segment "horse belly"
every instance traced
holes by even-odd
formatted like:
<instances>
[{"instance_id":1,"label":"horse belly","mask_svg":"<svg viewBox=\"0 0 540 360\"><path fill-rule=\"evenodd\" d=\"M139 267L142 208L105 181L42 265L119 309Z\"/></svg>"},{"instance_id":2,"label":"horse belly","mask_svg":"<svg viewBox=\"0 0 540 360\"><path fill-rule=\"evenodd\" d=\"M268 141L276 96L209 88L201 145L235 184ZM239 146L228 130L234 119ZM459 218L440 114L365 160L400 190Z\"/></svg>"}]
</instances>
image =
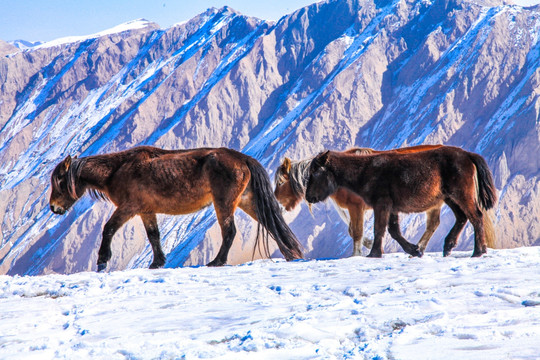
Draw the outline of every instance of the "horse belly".
<instances>
[{"instance_id":1,"label":"horse belly","mask_svg":"<svg viewBox=\"0 0 540 360\"><path fill-rule=\"evenodd\" d=\"M194 213L208 206L212 203L212 197L210 193L200 194L195 193L187 194L183 194L179 193L172 197L168 197L162 198L156 212L173 215L178 215Z\"/></svg>"},{"instance_id":2,"label":"horse belly","mask_svg":"<svg viewBox=\"0 0 540 360\"><path fill-rule=\"evenodd\" d=\"M196 158L180 156L173 156L154 160L151 162L148 169L153 186L153 193L158 201L154 201L156 212L174 215L188 214L199 211L212 203L211 189L209 181L202 170Z\"/></svg>"},{"instance_id":3,"label":"horse belly","mask_svg":"<svg viewBox=\"0 0 540 360\"><path fill-rule=\"evenodd\" d=\"M406 213L412 213L423 212L435 207L440 207L443 202L443 197L437 197L435 198L421 198L409 199L409 201L396 204L394 204L393 209L394 211Z\"/></svg>"},{"instance_id":4,"label":"horse belly","mask_svg":"<svg viewBox=\"0 0 540 360\"><path fill-rule=\"evenodd\" d=\"M190 214L208 206L212 203L212 196L205 186L193 186L179 181L177 182L168 183L162 182L158 186L145 184L145 186L139 187L137 191L131 192L130 197L130 202L142 212L149 212L175 215Z\"/></svg>"},{"instance_id":5,"label":"horse belly","mask_svg":"<svg viewBox=\"0 0 540 360\"><path fill-rule=\"evenodd\" d=\"M438 177L433 176L431 177L425 177L422 181L411 183L403 183L393 191L393 204L394 210L406 213L423 212L436 206L440 206L445 199L441 190L441 183Z\"/></svg>"}]
</instances>

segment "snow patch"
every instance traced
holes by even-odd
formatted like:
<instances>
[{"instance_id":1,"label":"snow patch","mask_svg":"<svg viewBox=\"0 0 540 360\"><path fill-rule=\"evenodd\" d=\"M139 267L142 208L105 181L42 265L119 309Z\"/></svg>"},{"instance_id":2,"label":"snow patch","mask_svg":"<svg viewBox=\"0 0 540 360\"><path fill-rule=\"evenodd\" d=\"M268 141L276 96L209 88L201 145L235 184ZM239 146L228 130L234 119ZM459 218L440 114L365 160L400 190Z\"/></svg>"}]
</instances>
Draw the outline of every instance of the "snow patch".
<instances>
[{"instance_id":1,"label":"snow patch","mask_svg":"<svg viewBox=\"0 0 540 360\"><path fill-rule=\"evenodd\" d=\"M73 36L65 37L46 42L39 45L31 48L32 50L53 47L65 44L72 43L80 42L105 36L123 32L127 31L134 30L142 29L149 26L152 23L144 19L139 19L124 23L103 31L94 34L81 36Z\"/></svg>"}]
</instances>

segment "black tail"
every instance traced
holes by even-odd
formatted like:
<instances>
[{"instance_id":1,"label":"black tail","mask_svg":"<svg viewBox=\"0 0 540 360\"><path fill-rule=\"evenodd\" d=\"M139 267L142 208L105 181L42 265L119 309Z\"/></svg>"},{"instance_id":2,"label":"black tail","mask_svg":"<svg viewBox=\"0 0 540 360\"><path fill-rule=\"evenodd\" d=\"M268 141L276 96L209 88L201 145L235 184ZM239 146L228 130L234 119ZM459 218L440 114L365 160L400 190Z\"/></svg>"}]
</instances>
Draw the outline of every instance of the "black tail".
<instances>
[{"instance_id":1,"label":"black tail","mask_svg":"<svg viewBox=\"0 0 540 360\"><path fill-rule=\"evenodd\" d=\"M268 232L271 236L276 242L281 252L287 261L303 258L301 246L296 237L286 223L281 214L279 205L274 195L268 175L262 165L253 158L249 158L246 162L251 174L251 189L255 199L255 212L259 223L257 234L257 244L262 231L266 251L268 252ZM266 231L264 233L259 225L262 225Z\"/></svg>"},{"instance_id":2,"label":"black tail","mask_svg":"<svg viewBox=\"0 0 540 360\"><path fill-rule=\"evenodd\" d=\"M497 200L496 189L494 183L492 174L486 162L483 157L477 154L473 153L469 153L470 158L476 167L477 171L478 185L478 197L479 201L484 209L487 210L493 208Z\"/></svg>"}]
</instances>

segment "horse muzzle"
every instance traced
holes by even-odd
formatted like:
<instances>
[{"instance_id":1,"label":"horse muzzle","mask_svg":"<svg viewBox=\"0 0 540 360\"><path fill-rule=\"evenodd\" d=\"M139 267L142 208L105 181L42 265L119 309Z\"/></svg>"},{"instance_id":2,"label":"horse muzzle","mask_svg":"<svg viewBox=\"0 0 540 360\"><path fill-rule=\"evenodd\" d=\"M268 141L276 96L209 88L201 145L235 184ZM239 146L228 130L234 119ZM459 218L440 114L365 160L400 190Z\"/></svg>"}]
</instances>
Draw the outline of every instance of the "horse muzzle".
<instances>
[{"instance_id":1,"label":"horse muzzle","mask_svg":"<svg viewBox=\"0 0 540 360\"><path fill-rule=\"evenodd\" d=\"M321 201L317 199L316 196L307 196L306 194L306 200L309 204L313 204L318 202Z\"/></svg>"},{"instance_id":2,"label":"horse muzzle","mask_svg":"<svg viewBox=\"0 0 540 360\"><path fill-rule=\"evenodd\" d=\"M50 207L51 211L56 214L61 215L65 214L67 210L64 208L55 204L51 204Z\"/></svg>"}]
</instances>

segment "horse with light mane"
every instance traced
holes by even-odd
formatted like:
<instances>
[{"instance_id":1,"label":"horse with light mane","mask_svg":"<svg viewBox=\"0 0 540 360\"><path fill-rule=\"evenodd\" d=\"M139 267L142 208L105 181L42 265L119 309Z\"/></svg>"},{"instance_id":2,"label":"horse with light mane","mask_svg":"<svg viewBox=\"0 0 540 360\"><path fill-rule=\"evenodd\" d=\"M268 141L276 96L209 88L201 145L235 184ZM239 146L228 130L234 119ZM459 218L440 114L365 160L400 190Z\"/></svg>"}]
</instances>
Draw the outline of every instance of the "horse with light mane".
<instances>
[{"instance_id":1,"label":"horse with light mane","mask_svg":"<svg viewBox=\"0 0 540 360\"><path fill-rule=\"evenodd\" d=\"M309 166L313 158L299 161L292 161L286 157L276 171L274 179L275 187L274 193L278 201L289 211L294 210L305 197ZM371 248L372 240L364 237L364 213L371 208L360 196L353 191L340 187L330 197L339 215L348 225L348 231L353 240L353 256L362 255L362 247ZM418 243L418 251L423 254L431 237L440 223L440 205L426 211L427 220L426 229ZM438 148L443 145L419 145L415 146L384 151L380 151L369 148L363 148L355 147L341 152L345 154L365 155L382 154L389 152L408 153L429 150Z\"/></svg>"}]
</instances>

